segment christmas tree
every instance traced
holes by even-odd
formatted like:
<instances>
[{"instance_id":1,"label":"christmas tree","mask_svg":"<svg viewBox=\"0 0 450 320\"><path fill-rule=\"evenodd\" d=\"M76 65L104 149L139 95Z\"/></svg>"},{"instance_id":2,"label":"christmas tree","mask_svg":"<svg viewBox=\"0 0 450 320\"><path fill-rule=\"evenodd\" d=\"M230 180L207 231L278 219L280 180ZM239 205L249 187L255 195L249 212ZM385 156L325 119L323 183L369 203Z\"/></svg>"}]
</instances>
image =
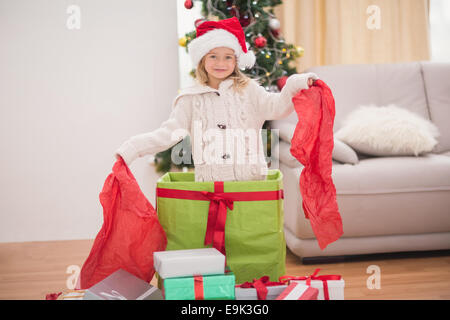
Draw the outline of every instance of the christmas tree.
<instances>
[{"instance_id":1,"label":"christmas tree","mask_svg":"<svg viewBox=\"0 0 450 320\"><path fill-rule=\"evenodd\" d=\"M297 73L295 61L305 53L302 47L286 43L281 34L280 23L274 14L274 7L281 4L282 0L203 0L199 1L185 0L184 7L189 10L195 5L202 5L202 18L195 20L194 30L185 34L179 41L179 45L187 49L187 45L196 37L196 26L206 20L216 21L234 17L238 18L246 36L247 48L255 53L257 63L249 70L242 70L246 75L256 80L270 92L279 92L290 75ZM186 141L184 140L170 149L156 155L155 161L157 171L166 172L170 170L172 165L179 168L184 167L193 167L192 157L190 164L172 164L171 159L172 148L183 157L186 151L180 145L186 146ZM262 128L268 129L267 144L267 155L270 156L271 134L267 121ZM195 68L189 73L195 77Z\"/></svg>"}]
</instances>

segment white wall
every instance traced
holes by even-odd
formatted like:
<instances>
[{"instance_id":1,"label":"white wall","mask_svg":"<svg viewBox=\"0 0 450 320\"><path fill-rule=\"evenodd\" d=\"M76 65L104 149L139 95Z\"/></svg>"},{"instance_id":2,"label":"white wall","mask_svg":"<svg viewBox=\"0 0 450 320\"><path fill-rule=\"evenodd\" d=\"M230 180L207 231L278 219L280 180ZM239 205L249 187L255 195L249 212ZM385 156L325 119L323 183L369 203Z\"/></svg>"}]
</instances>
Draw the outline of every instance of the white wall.
<instances>
[{"instance_id":1,"label":"white wall","mask_svg":"<svg viewBox=\"0 0 450 320\"><path fill-rule=\"evenodd\" d=\"M120 0L73 0L69 1L21 0L0 0L0 146L1 150L0 171L0 242L82 239L95 237L103 222L103 213L98 196L115 161L113 153L130 136L156 129L170 114L171 102L177 93L179 76L178 65L178 46L176 1ZM130 168L147 197L154 205L154 189L157 176L145 157L135 161ZM81 8L81 29L69 30L66 25L68 18L67 8L73 4Z\"/></svg>"}]
</instances>

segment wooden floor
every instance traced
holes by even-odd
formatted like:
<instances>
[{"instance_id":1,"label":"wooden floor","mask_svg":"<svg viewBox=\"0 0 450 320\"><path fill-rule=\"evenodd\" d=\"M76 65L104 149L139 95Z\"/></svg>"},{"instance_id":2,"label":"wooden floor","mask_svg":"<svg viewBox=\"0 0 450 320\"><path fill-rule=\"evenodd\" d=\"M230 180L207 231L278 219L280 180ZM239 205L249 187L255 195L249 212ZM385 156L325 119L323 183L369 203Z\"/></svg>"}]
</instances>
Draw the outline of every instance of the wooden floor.
<instances>
[{"instance_id":1,"label":"wooden floor","mask_svg":"<svg viewBox=\"0 0 450 320\"><path fill-rule=\"evenodd\" d=\"M312 265L302 265L299 259L288 251L287 258L287 275L309 275L317 268L321 268L320 274L341 274L345 281L345 299L450 299L450 256L436 257L394 259ZM66 284L70 274L66 273L68 267L72 265L81 267L89 252L93 242L92 240L37 242L17 243L0 243L0 299L44 299L46 294L61 291L65 292L69 291ZM371 274L367 273L367 268L371 265L379 266L381 273L380 289L367 289L367 279Z\"/></svg>"}]
</instances>

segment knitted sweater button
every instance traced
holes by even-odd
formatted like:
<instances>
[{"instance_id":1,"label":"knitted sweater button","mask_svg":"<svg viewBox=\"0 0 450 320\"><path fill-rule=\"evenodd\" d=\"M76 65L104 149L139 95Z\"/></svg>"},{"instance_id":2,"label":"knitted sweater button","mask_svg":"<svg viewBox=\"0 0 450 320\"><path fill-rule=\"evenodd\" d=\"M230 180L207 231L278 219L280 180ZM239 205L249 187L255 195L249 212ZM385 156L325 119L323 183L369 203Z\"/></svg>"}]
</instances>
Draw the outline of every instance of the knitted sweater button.
<instances>
[{"instance_id":1,"label":"knitted sweater button","mask_svg":"<svg viewBox=\"0 0 450 320\"><path fill-rule=\"evenodd\" d=\"M216 125L221 129L226 129L226 125L222 124L221 124Z\"/></svg>"},{"instance_id":2,"label":"knitted sweater button","mask_svg":"<svg viewBox=\"0 0 450 320\"><path fill-rule=\"evenodd\" d=\"M229 154L225 154L221 157L224 159L226 159L230 158L230 155Z\"/></svg>"}]
</instances>

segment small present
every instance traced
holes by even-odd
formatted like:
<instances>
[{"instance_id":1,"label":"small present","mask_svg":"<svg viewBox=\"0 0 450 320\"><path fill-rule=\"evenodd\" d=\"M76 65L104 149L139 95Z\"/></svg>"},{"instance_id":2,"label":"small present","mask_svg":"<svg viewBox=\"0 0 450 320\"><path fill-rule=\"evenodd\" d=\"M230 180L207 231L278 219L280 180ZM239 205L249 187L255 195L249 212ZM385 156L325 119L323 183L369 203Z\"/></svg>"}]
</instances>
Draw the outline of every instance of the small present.
<instances>
[{"instance_id":1,"label":"small present","mask_svg":"<svg viewBox=\"0 0 450 320\"><path fill-rule=\"evenodd\" d=\"M161 290L138 278L122 269L118 270L106 278L85 291L83 300L161 300L163 299Z\"/></svg>"},{"instance_id":2,"label":"small present","mask_svg":"<svg viewBox=\"0 0 450 320\"><path fill-rule=\"evenodd\" d=\"M280 281L286 282L289 281L289 283L296 282L310 286L319 289L318 300L344 300L344 291L345 283L343 278L339 275L323 275L319 276L317 275L320 270L318 267L312 275L306 277L302 277L284 276L280 277Z\"/></svg>"},{"instance_id":3,"label":"small present","mask_svg":"<svg viewBox=\"0 0 450 320\"><path fill-rule=\"evenodd\" d=\"M220 274L225 274L225 256L216 249L214 248L203 248L201 249L178 250L154 252L154 267L159 276L165 279L169 278L199 275Z\"/></svg>"},{"instance_id":4,"label":"small present","mask_svg":"<svg viewBox=\"0 0 450 320\"><path fill-rule=\"evenodd\" d=\"M235 296L235 275L231 272L220 275L209 275L173 278L162 279L163 285L163 293L166 300L234 300Z\"/></svg>"},{"instance_id":5,"label":"small present","mask_svg":"<svg viewBox=\"0 0 450 320\"><path fill-rule=\"evenodd\" d=\"M318 288L314 288L297 282L293 282L274 300L317 300L319 292Z\"/></svg>"},{"instance_id":6,"label":"small present","mask_svg":"<svg viewBox=\"0 0 450 320\"><path fill-rule=\"evenodd\" d=\"M236 300L275 300L288 286L282 282L270 282L268 276L264 276L258 279L254 279L253 282L246 282L235 287L235 296Z\"/></svg>"}]
</instances>

